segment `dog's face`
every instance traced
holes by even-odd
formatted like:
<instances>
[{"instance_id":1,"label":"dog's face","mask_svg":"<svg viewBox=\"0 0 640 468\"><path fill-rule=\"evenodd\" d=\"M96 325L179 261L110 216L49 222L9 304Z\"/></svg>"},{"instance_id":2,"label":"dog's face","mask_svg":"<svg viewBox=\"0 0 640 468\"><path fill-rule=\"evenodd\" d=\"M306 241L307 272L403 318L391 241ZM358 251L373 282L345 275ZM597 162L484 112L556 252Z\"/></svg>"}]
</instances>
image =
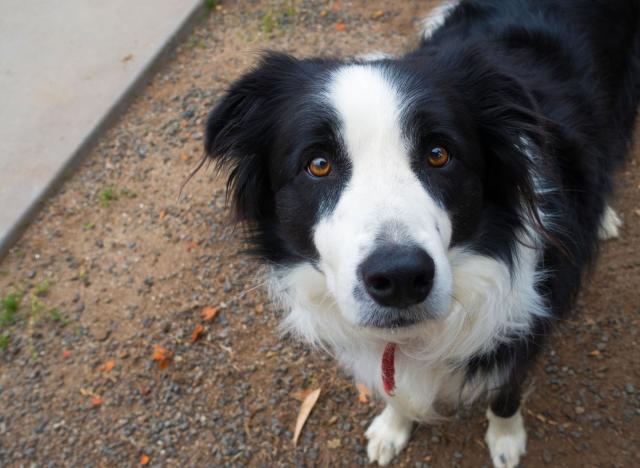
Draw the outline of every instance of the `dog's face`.
<instances>
[{"instance_id":1,"label":"dog's face","mask_svg":"<svg viewBox=\"0 0 640 468\"><path fill-rule=\"evenodd\" d=\"M499 231L486 243L482 234L488 216L502 216L502 224L516 223L530 182L527 169L509 160L524 129L497 128L507 113L513 126L517 112L507 107L484 109L482 93L498 92L480 85L483 77L456 77L445 70L425 71L413 67L411 60L343 63L318 60L299 61L282 55L268 55L260 66L235 84L210 115L207 125L206 151L231 167L231 187L240 215L253 226L257 251L283 269L307 262L323 274L327 289L345 319L356 326L388 329L412 325L445 315L452 299L452 273L447 254L453 245L490 250L492 242L500 242ZM515 206L506 206L496 194L512 191ZM501 76L501 92L512 92L516 86Z\"/></svg>"}]
</instances>

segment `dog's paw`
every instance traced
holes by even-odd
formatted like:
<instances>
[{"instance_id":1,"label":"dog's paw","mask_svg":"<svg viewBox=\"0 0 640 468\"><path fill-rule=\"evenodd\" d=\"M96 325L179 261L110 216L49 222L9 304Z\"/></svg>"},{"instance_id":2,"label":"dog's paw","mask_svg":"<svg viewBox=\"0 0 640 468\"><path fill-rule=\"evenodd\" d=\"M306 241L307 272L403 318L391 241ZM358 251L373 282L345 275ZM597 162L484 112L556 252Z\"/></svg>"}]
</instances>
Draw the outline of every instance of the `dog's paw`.
<instances>
[{"instance_id":1,"label":"dog's paw","mask_svg":"<svg viewBox=\"0 0 640 468\"><path fill-rule=\"evenodd\" d=\"M513 416L509 418L501 418L497 416L489 409L487 412L487 417L489 421L489 426L485 436L485 440L489 448L494 467L499 468L516 468L526 451L526 433L522 416L519 411Z\"/></svg>"},{"instance_id":2,"label":"dog's paw","mask_svg":"<svg viewBox=\"0 0 640 468\"><path fill-rule=\"evenodd\" d=\"M407 444L410 437L412 426L412 422L399 414L388 405L383 412L375 418L367 430L365 434L368 440L367 451L370 464L376 462L382 466L387 465L396 455L402 451Z\"/></svg>"},{"instance_id":3,"label":"dog's paw","mask_svg":"<svg viewBox=\"0 0 640 468\"><path fill-rule=\"evenodd\" d=\"M619 237L619 230L622 225L622 221L614 209L607 205L603 214L600 225L599 230L598 236L600 240L607 240L617 238Z\"/></svg>"}]
</instances>

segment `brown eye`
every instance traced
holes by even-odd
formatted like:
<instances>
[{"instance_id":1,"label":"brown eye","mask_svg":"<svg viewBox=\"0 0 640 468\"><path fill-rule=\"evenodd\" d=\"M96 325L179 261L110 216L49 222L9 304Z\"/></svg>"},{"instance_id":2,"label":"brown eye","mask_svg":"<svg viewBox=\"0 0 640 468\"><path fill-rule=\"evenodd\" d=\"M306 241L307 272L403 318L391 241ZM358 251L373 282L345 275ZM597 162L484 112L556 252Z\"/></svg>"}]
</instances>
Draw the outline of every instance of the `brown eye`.
<instances>
[{"instance_id":1,"label":"brown eye","mask_svg":"<svg viewBox=\"0 0 640 468\"><path fill-rule=\"evenodd\" d=\"M450 154L444 147L438 146L433 148L432 148L427 158L429 165L435 168L439 168L442 167L448 163L450 159Z\"/></svg>"},{"instance_id":2,"label":"brown eye","mask_svg":"<svg viewBox=\"0 0 640 468\"><path fill-rule=\"evenodd\" d=\"M317 157L312 160L309 164L307 168L308 172L312 175L316 177L324 177L328 175L331 171L331 165L327 159L322 157Z\"/></svg>"}]
</instances>

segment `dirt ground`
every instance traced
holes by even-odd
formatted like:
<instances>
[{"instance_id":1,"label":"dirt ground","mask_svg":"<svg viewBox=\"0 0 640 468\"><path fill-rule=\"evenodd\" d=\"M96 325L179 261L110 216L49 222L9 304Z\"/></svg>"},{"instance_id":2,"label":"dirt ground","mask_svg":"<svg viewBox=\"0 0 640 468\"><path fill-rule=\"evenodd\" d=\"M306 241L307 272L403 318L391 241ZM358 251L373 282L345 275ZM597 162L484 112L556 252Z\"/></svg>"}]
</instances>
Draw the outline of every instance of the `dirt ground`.
<instances>
[{"instance_id":1,"label":"dirt ground","mask_svg":"<svg viewBox=\"0 0 640 468\"><path fill-rule=\"evenodd\" d=\"M39 216L0 265L0 294L4 301L0 323L0 466L198 466L353 465L366 463L364 429L379 409L379 403L360 403L352 383L331 358L278 335L276 329L280 311L266 299L258 264L238 252L243 247L225 204L224 181L208 170L196 174L179 196L180 186L201 156L203 118L229 83L256 60L257 51L267 46L301 56L314 54L344 56L377 50L400 53L417 42L418 21L435 2L343 1L264 1L224 2L203 20L54 198L45 203ZM573 319L562 324L534 371L525 413L529 439L524 467L640 466L640 354L638 350L640 311L640 147L619 180L615 206L625 220L620 239L606 243L591 279L586 284ZM397 460L397 466L487 466L490 462L483 440L485 424L481 406L439 425L417 428L409 446ZM299 404L294 392L321 387L321 395L295 449L290 442ZM206 322L200 313L207 307L219 308L216 317ZM18 309L12 314L11 292L22 296Z\"/></svg>"}]
</instances>

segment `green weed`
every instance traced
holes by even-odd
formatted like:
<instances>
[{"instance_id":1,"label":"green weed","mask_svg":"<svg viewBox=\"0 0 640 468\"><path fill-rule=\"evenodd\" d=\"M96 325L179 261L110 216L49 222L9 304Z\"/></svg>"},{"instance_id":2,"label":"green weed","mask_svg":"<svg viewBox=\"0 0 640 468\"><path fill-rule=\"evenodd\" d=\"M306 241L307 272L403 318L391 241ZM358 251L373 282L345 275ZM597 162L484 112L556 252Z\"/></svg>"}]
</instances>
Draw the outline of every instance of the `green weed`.
<instances>
[{"instance_id":1,"label":"green weed","mask_svg":"<svg viewBox=\"0 0 640 468\"><path fill-rule=\"evenodd\" d=\"M10 325L14 323L16 319L16 315L20 306L22 299L22 295L15 293L11 293L4 298L0 300L0 327L5 327Z\"/></svg>"},{"instance_id":2,"label":"green weed","mask_svg":"<svg viewBox=\"0 0 640 468\"><path fill-rule=\"evenodd\" d=\"M9 331L5 331L0 334L0 350L5 351L9 345L9 344L11 340L11 335Z\"/></svg>"},{"instance_id":3,"label":"green weed","mask_svg":"<svg viewBox=\"0 0 640 468\"><path fill-rule=\"evenodd\" d=\"M35 291L35 295L39 297L43 297L47 295L49 291L51 286L50 282L48 278L45 278L42 282L37 285L36 286L34 290Z\"/></svg>"},{"instance_id":4,"label":"green weed","mask_svg":"<svg viewBox=\"0 0 640 468\"><path fill-rule=\"evenodd\" d=\"M106 208L110 206L110 202L117 200L118 198L117 194L112 186L107 186L100 192L99 197L100 203L102 207Z\"/></svg>"}]
</instances>

